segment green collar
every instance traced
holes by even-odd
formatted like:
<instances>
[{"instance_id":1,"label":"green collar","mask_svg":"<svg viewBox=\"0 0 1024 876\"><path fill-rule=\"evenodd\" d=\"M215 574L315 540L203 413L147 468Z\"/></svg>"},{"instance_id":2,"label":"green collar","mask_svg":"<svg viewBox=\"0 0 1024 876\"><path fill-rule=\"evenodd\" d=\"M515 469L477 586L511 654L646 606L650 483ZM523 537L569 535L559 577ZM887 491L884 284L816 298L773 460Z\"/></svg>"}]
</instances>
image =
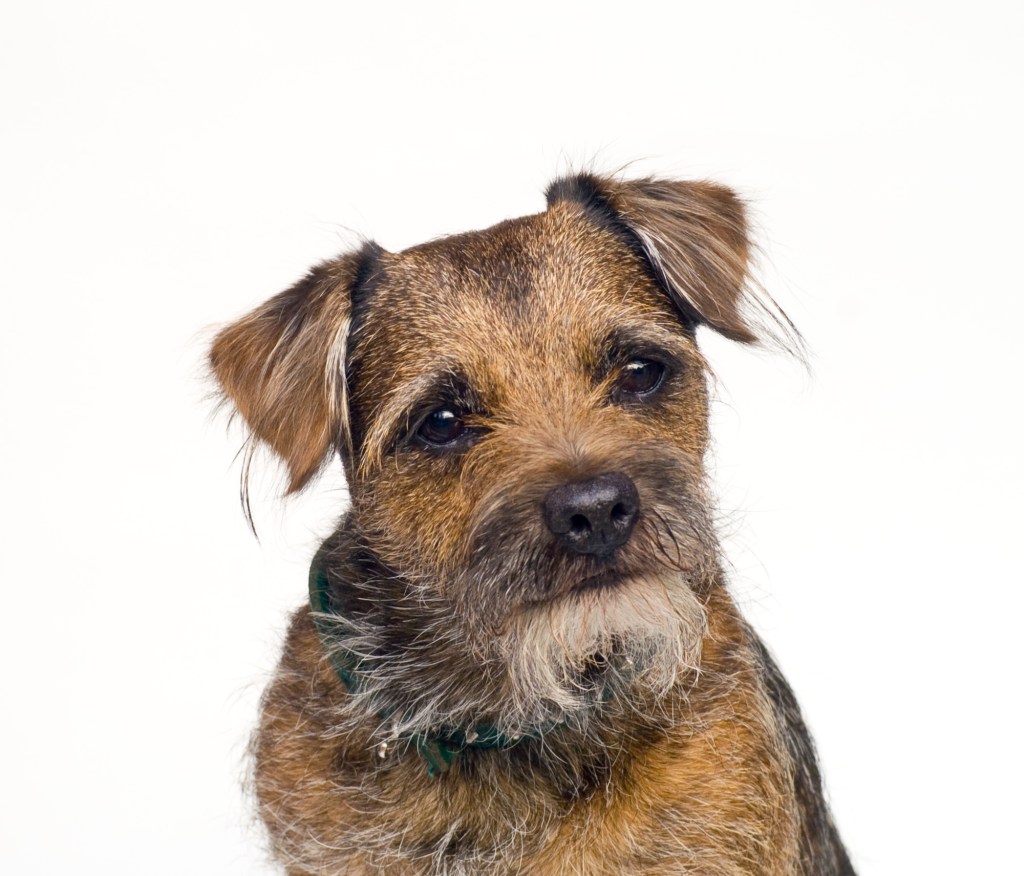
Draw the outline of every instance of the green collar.
<instances>
[{"instance_id":1,"label":"green collar","mask_svg":"<svg viewBox=\"0 0 1024 876\"><path fill-rule=\"evenodd\" d=\"M464 750L508 749L529 738L538 738L562 724L553 721L549 725L516 737L509 737L490 724L481 723L468 730L455 729L413 733L404 737L414 744L418 753L427 765L428 774L433 777L445 772ZM341 682L350 693L356 693L359 687L358 676L359 669L358 660L354 654L338 646L338 633L329 619L336 614L330 598L330 586L326 573L320 564L318 553L311 566L309 578L309 590L313 621L323 645ZM380 749L382 757L388 748L385 742ZM391 714L381 714L382 718L389 721Z\"/></svg>"}]
</instances>

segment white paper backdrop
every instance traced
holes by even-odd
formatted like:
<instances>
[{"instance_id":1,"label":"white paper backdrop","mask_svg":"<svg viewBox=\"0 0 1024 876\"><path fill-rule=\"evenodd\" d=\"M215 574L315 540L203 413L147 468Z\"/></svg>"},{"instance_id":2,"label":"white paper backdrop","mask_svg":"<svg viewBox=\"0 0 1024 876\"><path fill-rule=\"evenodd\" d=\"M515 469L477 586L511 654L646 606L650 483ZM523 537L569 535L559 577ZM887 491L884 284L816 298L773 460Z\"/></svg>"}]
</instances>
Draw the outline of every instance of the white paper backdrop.
<instances>
[{"instance_id":1,"label":"white paper backdrop","mask_svg":"<svg viewBox=\"0 0 1024 876\"><path fill-rule=\"evenodd\" d=\"M246 741L288 611L303 601L307 559L345 501L338 471L301 499L276 504L273 465L264 466L255 506L262 542L247 533L237 500L239 434L211 415L200 367L208 332L288 285L310 265L365 233L391 249L541 209L544 184L572 164L723 180L755 202L770 288L806 334L814 359L810 377L792 362L703 338L718 375L716 467L736 593L787 671L817 739L839 826L863 874L1008 873L1019 867L1021 526L1021 277L1021 6L1012 3L868 2L845 6L793 3L466 4L32 3L0 12L0 489L0 673L0 870L21 874L270 874L241 788Z\"/></svg>"}]
</instances>

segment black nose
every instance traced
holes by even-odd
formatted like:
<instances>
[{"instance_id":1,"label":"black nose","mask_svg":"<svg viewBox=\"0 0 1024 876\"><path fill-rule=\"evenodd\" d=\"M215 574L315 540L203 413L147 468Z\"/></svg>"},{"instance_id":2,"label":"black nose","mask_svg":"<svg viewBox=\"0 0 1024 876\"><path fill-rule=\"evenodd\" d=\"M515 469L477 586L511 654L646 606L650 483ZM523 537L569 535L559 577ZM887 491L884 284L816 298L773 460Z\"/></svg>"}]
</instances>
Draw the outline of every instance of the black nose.
<instances>
[{"instance_id":1,"label":"black nose","mask_svg":"<svg viewBox=\"0 0 1024 876\"><path fill-rule=\"evenodd\" d=\"M612 472L578 483L567 484L554 488L547 496L544 503L544 515L547 526L563 545L576 553L595 555L607 555L626 542L629 538L639 514L639 495L633 480L622 472Z\"/></svg>"}]
</instances>

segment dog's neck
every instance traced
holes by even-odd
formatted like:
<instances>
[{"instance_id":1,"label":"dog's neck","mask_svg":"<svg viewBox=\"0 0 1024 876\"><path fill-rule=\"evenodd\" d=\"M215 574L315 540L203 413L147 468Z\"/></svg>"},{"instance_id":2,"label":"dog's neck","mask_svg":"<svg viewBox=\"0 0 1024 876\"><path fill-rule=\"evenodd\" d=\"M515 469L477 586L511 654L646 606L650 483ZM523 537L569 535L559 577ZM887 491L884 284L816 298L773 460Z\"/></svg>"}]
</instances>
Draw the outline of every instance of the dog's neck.
<instances>
[{"instance_id":1,"label":"dog's neck","mask_svg":"<svg viewBox=\"0 0 1024 876\"><path fill-rule=\"evenodd\" d=\"M383 740L378 747L378 755L383 758L387 756L389 745L405 742L414 746L425 765L430 776L435 776L447 771L462 752L474 750L510 749L529 739L541 739L543 735L561 726L563 722L551 721L520 734L509 736L489 722L478 722L466 728L435 728L414 730L403 733L396 730L393 740ZM309 577L309 591L312 616L324 650L342 684L350 695L358 695L361 687L359 657L347 647L343 636L338 636L339 614L331 598L331 584L319 553L311 565ZM378 712L381 722L394 724L395 717L390 708L386 707Z\"/></svg>"}]
</instances>

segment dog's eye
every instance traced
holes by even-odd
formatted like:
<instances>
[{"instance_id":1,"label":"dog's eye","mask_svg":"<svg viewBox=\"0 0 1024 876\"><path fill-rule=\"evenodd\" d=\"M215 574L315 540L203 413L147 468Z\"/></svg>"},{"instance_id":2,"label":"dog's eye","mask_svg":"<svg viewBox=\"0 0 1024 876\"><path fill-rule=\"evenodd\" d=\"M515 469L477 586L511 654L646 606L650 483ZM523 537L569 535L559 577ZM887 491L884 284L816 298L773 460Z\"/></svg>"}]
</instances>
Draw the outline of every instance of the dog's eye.
<instances>
[{"instance_id":1,"label":"dog's eye","mask_svg":"<svg viewBox=\"0 0 1024 876\"><path fill-rule=\"evenodd\" d=\"M437 409L428 414L422 422L416 432L416 437L427 446L440 447L453 444L466 433L466 425L459 412L449 407Z\"/></svg>"},{"instance_id":2,"label":"dog's eye","mask_svg":"<svg viewBox=\"0 0 1024 876\"><path fill-rule=\"evenodd\" d=\"M625 396L643 397L653 392L663 383L667 368L659 362L642 358L636 358L629 361L622 369L618 384L618 391Z\"/></svg>"}]
</instances>

